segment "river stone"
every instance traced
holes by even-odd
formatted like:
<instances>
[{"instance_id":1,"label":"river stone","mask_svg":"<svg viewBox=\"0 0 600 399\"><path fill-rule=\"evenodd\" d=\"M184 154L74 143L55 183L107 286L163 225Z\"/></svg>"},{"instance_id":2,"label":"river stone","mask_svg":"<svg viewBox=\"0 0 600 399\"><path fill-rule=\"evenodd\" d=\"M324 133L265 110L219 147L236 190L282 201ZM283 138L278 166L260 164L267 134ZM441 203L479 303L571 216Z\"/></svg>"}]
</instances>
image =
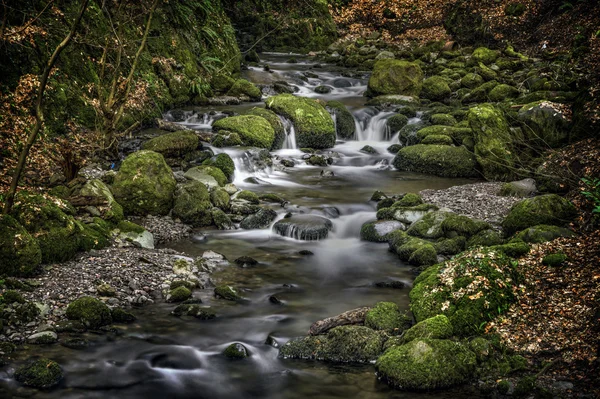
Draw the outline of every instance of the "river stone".
<instances>
[{"instance_id":1,"label":"river stone","mask_svg":"<svg viewBox=\"0 0 600 399\"><path fill-rule=\"evenodd\" d=\"M262 208L257 213L247 216L240 224L241 229L264 229L268 227L271 223L277 216L277 214L274 210L270 209L266 209Z\"/></svg>"},{"instance_id":2,"label":"river stone","mask_svg":"<svg viewBox=\"0 0 600 399\"><path fill-rule=\"evenodd\" d=\"M273 230L279 235L307 241L320 240L326 238L333 227L331 220L315 215L295 215L288 218L285 218L275 223Z\"/></svg>"},{"instance_id":3,"label":"river stone","mask_svg":"<svg viewBox=\"0 0 600 399\"><path fill-rule=\"evenodd\" d=\"M421 205L419 206L403 208L400 208L394 211L393 216L394 219L403 223L411 224L422 218L427 214L438 209L434 206L425 206Z\"/></svg>"},{"instance_id":4,"label":"river stone","mask_svg":"<svg viewBox=\"0 0 600 399\"><path fill-rule=\"evenodd\" d=\"M246 358L250 356L248 351L246 347L240 343L232 343L223 351L223 355L227 358L232 359L241 359Z\"/></svg>"},{"instance_id":5,"label":"river stone","mask_svg":"<svg viewBox=\"0 0 600 399\"><path fill-rule=\"evenodd\" d=\"M57 342L58 338L57 334L55 332L51 331L44 331L32 335L27 338L28 343L33 344L51 344Z\"/></svg>"},{"instance_id":6,"label":"river stone","mask_svg":"<svg viewBox=\"0 0 600 399\"><path fill-rule=\"evenodd\" d=\"M366 241L377 242L383 242L387 241L387 235L392 232L396 230L406 230L407 227L401 222L393 220L394 221L386 220L382 220L380 221L373 221L365 223L361 228L360 235L361 239Z\"/></svg>"},{"instance_id":7,"label":"river stone","mask_svg":"<svg viewBox=\"0 0 600 399\"><path fill-rule=\"evenodd\" d=\"M49 388L58 384L63 377L63 373L61 367L55 362L46 358L42 358L30 362L27 364L18 368L15 373L15 379L24 385L42 389Z\"/></svg>"},{"instance_id":8,"label":"river stone","mask_svg":"<svg viewBox=\"0 0 600 399\"><path fill-rule=\"evenodd\" d=\"M219 187L219 184L216 179L212 176L205 172L205 170L200 167L193 167L186 172L184 176L188 179L202 183L210 190L214 189Z\"/></svg>"},{"instance_id":9,"label":"river stone","mask_svg":"<svg viewBox=\"0 0 600 399\"><path fill-rule=\"evenodd\" d=\"M154 235L146 230L142 231L144 232L139 233L131 231L131 232L122 233L118 236L121 240L131 242L136 246L141 248L150 249L154 249Z\"/></svg>"}]
</instances>

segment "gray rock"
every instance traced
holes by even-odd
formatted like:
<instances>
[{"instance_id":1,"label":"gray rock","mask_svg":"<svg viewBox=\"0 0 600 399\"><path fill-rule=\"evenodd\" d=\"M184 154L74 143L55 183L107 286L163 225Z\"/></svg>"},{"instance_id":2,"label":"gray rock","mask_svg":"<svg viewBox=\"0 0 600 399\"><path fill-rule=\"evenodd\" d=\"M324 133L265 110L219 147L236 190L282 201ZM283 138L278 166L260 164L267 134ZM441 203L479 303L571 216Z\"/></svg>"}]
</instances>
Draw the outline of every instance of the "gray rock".
<instances>
[{"instance_id":1,"label":"gray rock","mask_svg":"<svg viewBox=\"0 0 600 399\"><path fill-rule=\"evenodd\" d=\"M535 195L537 191L537 188L535 180L530 178L527 178L519 181L515 181L503 184L499 194L502 196L527 197Z\"/></svg>"},{"instance_id":2,"label":"gray rock","mask_svg":"<svg viewBox=\"0 0 600 399\"><path fill-rule=\"evenodd\" d=\"M330 220L320 216L314 215L295 215L276 222L272 229L279 235L307 241L318 240L325 239L328 235L329 231L334 227Z\"/></svg>"},{"instance_id":3,"label":"gray rock","mask_svg":"<svg viewBox=\"0 0 600 399\"><path fill-rule=\"evenodd\" d=\"M277 213L271 209L260 209L257 213L248 216L241 222L240 227L244 229L263 229L269 227L272 221L277 217Z\"/></svg>"},{"instance_id":4,"label":"gray rock","mask_svg":"<svg viewBox=\"0 0 600 399\"><path fill-rule=\"evenodd\" d=\"M51 344L57 342L58 338L57 334L55 332L51 331L44 331L32 335L27 338L27 342L31 344Z\"/></svg>"}]
</instances>

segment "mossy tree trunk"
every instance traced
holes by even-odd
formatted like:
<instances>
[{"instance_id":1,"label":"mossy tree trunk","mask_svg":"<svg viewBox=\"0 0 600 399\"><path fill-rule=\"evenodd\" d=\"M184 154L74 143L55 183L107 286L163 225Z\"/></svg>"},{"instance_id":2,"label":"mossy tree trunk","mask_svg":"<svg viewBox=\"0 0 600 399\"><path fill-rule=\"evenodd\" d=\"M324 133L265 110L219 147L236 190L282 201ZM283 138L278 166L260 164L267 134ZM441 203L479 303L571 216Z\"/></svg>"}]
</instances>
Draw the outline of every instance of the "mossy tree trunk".
<instances>
[{"instance_id":1,"label":"mossy tree trunk","mask_svg":"<svg viewBox=\"0 0 600 399\"><path fill-rule=\"evenodd\" d=\"M89 0L83 0L78 14L72 25L70 32L56 48L48 61L42 74L35 104L35 112L36 122L28 136L27 141L20 154L18 163L11 180L11 185L6 197L5 205L3 209L4 214L10 213L14 203L14 199L20 178L24 170L28 155L30 150L44 126L44 119L43 106L44 94L47 87L49 76L61 53L69 44L74 36L76 31L87 8Z\"/></svg>"}]
</instances>

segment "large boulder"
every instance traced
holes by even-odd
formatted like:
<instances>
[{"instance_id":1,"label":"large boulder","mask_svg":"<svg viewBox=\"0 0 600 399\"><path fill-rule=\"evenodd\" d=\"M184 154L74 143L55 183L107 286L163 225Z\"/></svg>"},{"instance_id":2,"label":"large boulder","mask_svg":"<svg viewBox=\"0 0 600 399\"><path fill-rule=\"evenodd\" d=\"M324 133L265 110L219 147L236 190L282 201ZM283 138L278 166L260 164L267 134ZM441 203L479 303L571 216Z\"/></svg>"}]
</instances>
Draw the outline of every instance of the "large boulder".
<instances>
[{"instance_id":1,"label":"large boulder","mask_svg":"<svg viewBox=\"0 0 600 399\"><path fill-rule=\"evenodd\" d=\"M171 209L173 202L173 196L176 186L176 182L172 172L161 154L151 151L138 151L128 156L123 162L119 171L116 176L112 187L115 199L122 205L126 214L146 216L147 214L160 215L166 215Z\"/></svg>"},{"instance_id":2,"label":"large boulder","mask_svg":"<svg viewBox=\"0 0 600 399\"><path fill-rule=\"evenodd\" d=\"M84 296L70 303L66 310L66 315L69 320L79 321L89 328L93 329L97 329L103 326L110 324L112 320L111 312L107 305L101 301L92 297Z\"/></svg>"},{"instance_id":3,"label":"large boulder","mask_svg":"<svg viewBox=\"0 0 600 399\"><path fill-rule=\"evenodd\" d=\"M220 187L226 183L227 179L224 173L219 169L215 167L203 165L202 166L190 168L183 176L189 180L199 182L205 185L210 190Z\"/></svg>"},{"instance_id":4,"label":"large boulder","mask_svg":"<svg viewBox=\"0 0 600 399\"><path fill-rule=\"evenodd\" d=\"M237 79L227 93L228 96L237 97L247 97L251 100L256 101L260 101L262 96L262 92L257 86L250 82L244 79Z\"/></svg>"},{"instance_id":5,"label":"large boulder","mask_svg":"<svg viewBox=\"0 0 600 399\"><path fill-rule=\"evenodd\" d=\"M211 225L213 220L211 212L212 206L208 189L203 183L196 181L192 181L178 188L175 194L175 205L173 209L173 216L179 218L185 223L190 224L196 227L207 226Z\"/></svg>"},{"instance_id":6,"label":"large boulder","mask_svg":"<svg viewBox=\"0 0 600 399\"><path fill-rule=\"evenodd\" d=\"M18 368L15 372L15 379L24 385L40 389L48 389L58 384L63 379L63 373L59 364L52 360L45 358L39 358L28 363Z\"/></svg>"},{"instance_id":7,"label":"large boulder","mask_svg":"<svg viewBox=\"0 0 600 399\"><path fill-rule=\"evenodd\" d=\"M493 180L501 180L512 175L515 162L515 158L514 151L510 150L513 139L507 122L502 111L489 104L482 104L470 110L468 116L469 125L475 135L475 153L477 158L477 162L481 165L484 176L488 179Z\"/></svg>"},{"instance_id":8,"label":"large boulder","mask_svg":"<svg viewBox=\"0 0 600 399\"><path fill-rule=\"evenodd\" d=\"M477 164L474 155L464 147L456 147L444 145L429 145L420 144L402 148L393 160L393 166L397 169L435 175L445 177L478 177Z\"/></svg>"},{"instance_id":9,"label":"large boulder","mask_svg":"<svg viewBox=\"0 0 600 399\"><path fill-rule=\"evenodd\" d=\"M405 343L418 339L445 339L450 338L453 334L453 328L448 318L444 315L439 315L424 320L416 324L406 331L402 336L402 341Z\"/></svg>"},{"instance_id":10,"label":"large boulder","mask_svg":"<svg viewBox=\"0 0 600 399\"><path fill-rule=\"evenodd\" d=\"M513 264L512 259L500 252L489 249L475 249L463 253L450 260L427 269L417 277L410 293L411 309L418 323L440 314L446 315L452 324L455 334L459 336L468 336L479 333L484 325L496 316L498 312L507 309L515 299L513 288L519 284L520 277Z\"/></svg>"},{"instance_id":11,"label":"large boulder","mask_svg":"<svg viewBox=\"0 0 600 399\"><path fill-rule=\"evenodd\" d=\"M392 346L377 360L376 365L378 376L396 388L404 390L419 390L423 391L446 388L466 382L474 374L477 364L476 356L465 344L448 340L430 339L417 339L401 346Z\"/></svg>"},{"instance_id":12,"label":"large boulder","mask_svg":"<svg viewBox=\"0 0 600 399\"><path fill-rule=\"evenodd\" d=\"M197 134L189 130L184 130L162 135L149 140L142 145L142 149L157 152L167 158L180 157L197 149L200 142Z\"/></svg>"},{"instance_id":13,"label":"large boulder","mask_svg":"<svg viewBox=\"0 0 600 399\"><path fill-rule=\"evenodd\" d=\"M382 335L367 327L361 326L339 326L328 331L326 335L321 335L295 338L287 342L280 350L280 357L286 358L320 360L339 363L368 363L374 361L382 353L383 341Z\"/></svg>"},{"instance_id":14,"label":"large boulder","mask_svg":"<svg viewBox=\"0 0 600 399\"><path fill-rule=\"evenodd\" d=\"M42 259L41 251L38 243L27 231L24 227L20 224L10 215L0 215L0 275L7 276L29 276L35 274Z\"/></svg>"},{"instance_id":15,"label":"large boulder","mask_svg":"<svg viewBox=\"0 0 600 399\"><path fill-rule=\"evenodd\" d=\"M550 147L555 148L565 143L569 136L569 132L568 128L570 123L564 105L546 101L539 101L523 106L518 113L518 117L529 140L539 146L545 148Z\"/></svg>"},{"instance_id":16,"label":"large boulder","mask_svg":"<svg viewBox=\"0 0 600 399\"><path fill-rule=\"evenodd\" d=\"M549 194L523 200L514 205L507 216L502 223L503 230L507 236L512 235L521 230L538 225L545 225L564 226L574 219L577 214L575 206L568 200L555 194Z\"/></svg>"},{"instance_id":17,"label":"large boulder","mask_svg":"<svg viewBox=\"0 0 600 399\"><path fill-rule=\"evenodd\" d=\"M442 100L448 97L452 92L450 88L448 79L440 76L433 76L428 78L423 82L422 93L422 97L428 99L437 101Z\"/></svg>"},{"instance_id":18,"label":"large boulder","mask_svg":"<svg viewBox=\"0 0 600 399\"><path fill-rule=\"evenodd\" d=\"M352 139L355 137L356 129L355 121L353 116L348 110L344 104L338 101L329 101L326 105L335 118L335 124L337 136L342 139Z\"/></svg>"},{"instance_id":19,"label":"large boulder","mask_svg":"<svg viewBox=\"0 0 600 399\"><path fill-rule=\"evenodd\" d=\"M293 123L296 130L296 139L297 143L300 148L309 148L320 149L333 147L336 139L336 132L333 120L325 108L319 103L312 99L294 96L290 94L277 95L266 100L266 104L267 108L272 110L276 113L290 119Z\"/></svg>"},{"instance_id":20,"label":"large boulder","mask_svg":"<svg viewBox=\"0 0 600 399\"><path fill-rule=\"evenodd\" d=\"M284 125L280 118L273 111L262 108L255 107L246 113L249 115L253 115L262 117L267 120L272 127L275 135L272 145L270 149L275 150L281 149L285 140L285 136L286 134Z\"/></svg>"},{"instance_id":21,"label":"large boulder","mask_svg":"<svg viewBox=\"0 0 600 399\"><path fill-rule=\"evenodd\" d=\"M421 93L423 82L423 72L417 63L400 60L387 59L378 61L375 63L373 71L368 83L368 87L370 94L374 97L380 95L398 95L417 96Z\"/></svg>"},{"instance_id":22,"label":"large boulder","mask_svg":"<svg viewBox=\"0 0 600 399\"><path fill-rule=\"evenodd\" d=\"M102 219L109 221L116 224L123 220L124 216L122 207L114 198L109 188L105 183L98 179L92 179L83 186L79 192L79 195L89 197L96 198L106 203L106 205L97 206L97 208L101 213Z\"/></svg>"},{"instance_id":23,"label":"large boulder","mask_svg":"<svg viewBox=\"0 0 600 399\"><path fill-rule=\"evenodd\" d=\"M224 118L217 121L213 124L213 128L216 132L223 131L238 133L244 145L262 148L271 149L275 138L275 132L268 120L260 116L252 115L243 115Z\"/></svg>"}]
</instances>

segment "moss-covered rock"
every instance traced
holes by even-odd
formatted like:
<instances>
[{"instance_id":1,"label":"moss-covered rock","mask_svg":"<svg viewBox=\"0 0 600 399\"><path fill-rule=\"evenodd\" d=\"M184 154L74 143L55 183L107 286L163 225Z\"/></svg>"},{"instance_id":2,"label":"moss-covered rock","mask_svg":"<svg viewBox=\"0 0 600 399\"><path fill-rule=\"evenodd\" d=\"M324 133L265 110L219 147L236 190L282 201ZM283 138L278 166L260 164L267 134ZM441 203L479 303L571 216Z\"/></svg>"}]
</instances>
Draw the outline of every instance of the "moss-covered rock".
<instances>
[{"instance_id":1,"label":"moss-covered rock","mask_svg":"<svg viewBox=\"0 0 600 399\"><path fill-rule=\"evenodd\" d=\"M215 296L229 301L238 302L243 300L243 297L238 293L236 289L230 286L226 285L223 285L215 287L214 292Z\"/></svg>"},{"instance_id":2,"label":"moss-covered rock","mask_svg":"<svg viewBox=\"0 0 600 399\"><path fill-rule=\"evenodd\" d=\"M373 72L369 80L368 88L372 96L385 95L399 95L418 96L421 92L423 84L423 73L420 67L417 63L406 61L388 59L377 61L374 66Z\"/></svg>"},{"instance_id":3,"label":"moss-covered rock","mask_svg":"<svg viewBox=\"0 0 600 399\"><path fill-rule=\"evenodd\" d=\"M499 245L503 244L504 241L500 233L494 230L489 229L478 232L467 241L466 248L481 247L479 246L485 247Z\"/></svg>"},{"instance_id":4,"label":"moss-covered rock","mask_svg":"<svg viewBox=\"0 0 600 399\"><path fill-rule=\"evenodd\" d=\"M490 225L486 222L478 220L474 220L466 216L454 214L451 214L442 221L441 227L446 237L452 238L458 236L463 236L469 238L481 231L489 229Z\"/></svg>"},{"instance_id":5,"label":"moss-covered rock","mask_svg":"<svg viewBox=\"0 0 600 399\"><path fill-rule=\"evenodd\" d=\"M478 176L476 160L473 154L463 147L454 147L443 145L426 145L420 144L400 149L393 161L393 165L396 169L417 172L445 177L474 177Z\"/></svg>"},{"instance_id":6,"label":"moss-covered rock","mask_svg":"<svg viewBox=\"0 0 600 399\"><path fill-rule=\"evenodd\" d=\"M490 91L489 96L490 101L494 102L498 102L512 99L516 98L520 95L520 91L515 87L505 84L499 84Z\"/></svg>"},{"instance_id":7,"label":"moss-covered rock","mask_svg":"<svg viewBox=\"0 0 600 399\"><path fill-rule=\"evenodd\" d=\"M210 200L213 205L218 208L225 211L229 210L230 206L230 197L226 190L222 188L217 188L210 193Z\"/></svg>"},{"instance_id":8,"label":"moss-covered rock","mask_svg":"<svg viewBox=\"0 0 600 399\"><path fill-rule=\"evenodd\" d=\"M433 126L434 125L450 126L454 126L458 123L455 117L451 115L442 113L438 113L430 116L430 120Z\"/></svg>"},{"instance_id":9,"label":"moss-covered rock","mask_svg":"<svg viewBox=\"0 0 600 399\"><path fill-rule=\"evenodd\" d=\"M378 221L367 222L361 226L360 236L362 240L373 242L387 242L389 234L397 230L405 230L406 226L402 223L398 221L392 220L382 220Z\"/></svg>"},{"instance_id":10,"label":"moss-covered rock","mask_svg":"<svg viewBox=\"0 0 600 399\"><path fill-rule=\"evenodd\" d=\"M173 210L173 215L184 222L197 227L208 226L212 224L211 210L212 206L208 189L204 184L196 181L192 181L178 188L175 194L175 204Z\"/></svg>"},{"instance_id":11,"label":"moss-covered rock","mask_svg":"<svg viewBox=\"0 0 600 399\"><path fill-rule=\"evenodd\" d=\"M221 74L214 74L210 82L211 87L215 93L224 94L228 92L232 87L236 81L231 77L227 75Z\"/></svg>"},{"instance_id":12,"label":"moss-covered rock","mask_svg":"<svg viewBox=\"0 0 600 399\"><path fill-rule=\"evenodd\" d=\"M243 143L239 135L239 134L233 132L229 132L225 130L221 130L214 135L211 140L211 144L215 147L219 148L240 146L244 144Z\"/></svg>"},{"instance_id":13,"label":"moss-covered rock","mask_svg":"<svg viewBox=\"0 0 600 399\"><path fill-rule=\"evenodd\" d=\"M470 110L468 116L469 124L475 135L475 153L477 157L477 162L481 165L485 178L492 180L501 180L512 174L515 162L515 156L511 146L513 139L506 119L500 110L489 104L483 104Z\"/></svg>"},{"instance_id":14,"label":"moss-covered rock","mask_svg":"<svg viewBox=\"0 0 600 399\"><path fill-rule=\"evenodd\" d=\"M384 330L396 335L401 333L410 326L410 319L406 314L406 312L401 312L397 304L390 302L380 302L366 313L365 326L377 330Z\"/></svg>"},{"instance_id":15,"label":"moss-covered rock","mask_svg":"<svg viewBox=\"0 0 600 399\"><path fill-rule=\"evenodd\" d=\"M246 347L240 343L233 343L227 346L223 352L224 356L229 359L242 359L246 358L250 356L248 351Z\"/></svg>"},{"instance_id":16,"label":"moss-covered rock","mask_svg":"<svg viewBox=\"0 0 600 399\"><path fill-rule=\"evenodd\" d=\"M473 139L474 135L472 130L468 127L449 126L441 125L434 125L430 126L424 127L418 130L416 134L416 139L421 142L431 135L435 135L437 136L442 135L450 137L457 144L465 144L465 140L469 139Z\"/></svg>"},{"instance_id":17,"label":"moss-covered rock","mask_svg":"<svg viewBox=\"0 0 600 399\"><path fill-rule=\"evenodd\" d=\"M394 201L393 207L411 207L423 204L423 202L422 198L419 194L411 193L406 193L402 198L395 202Z\"/></svg>"},{"instance_id":18,"label":"moss-covered rock","mask_svg":"<svg viewBox=\"0 0 600 399\"><path fill-rule=\"evenodd\" d=\"M438 210L437 206L430 204L422 204L417 206L409 207L400 207L384 208L380 209L377 213L377 219L393 219L405 223L410 224L415 222L420 219L428 213Z\"/></svg>"},{"instance_id":19,"label":"moss-covered rock","mask_svg":"<svg viewBox=\"0 0 600 399\"><path fill-rule=\"evenodd\" d=\"M417 339L445 339L450 338L453 334L453 328L451 323L445 315L439 315L423 320L410 328L402 336L402 342L407 343Z\"/></svg>"},{"instance_id":20,"label":"moss-covered rock","mask_svg":"<svg viewBox=\"0 0 600 399\"><path fill-rule=\"evenodd\" d=\"M15 372L15 379L24 385L40 389L45 389L50 388L58 384L63 379L63 373L59 364L52 360L45 358L41 358L30 362L18 368Z\"/></svg>"},{"instance_id":21,"label":"moss-covered rock","mask_svg":"<svg viewBox=\"0 0 600 399\"><path fill-rule=\"evenodd\" d=\"M128 156L123 162L112 187L115 199L122 205L126 214L146 216L147 214L166 215L170 210L173 203L173 195L176 187L176 183L171 170L161 154L151 151L138 151Z\"/></svg>"},{"instance_id":22,"label":"moss-covered rock","mask_svg":"<svg viewBox=\"0 0 600 399\"><path fill-rule=\"evenodd\" d=\"M421 95L424 98L436 101L446 99L452 92L449 86L449 82L448 79L440 76L433 76L424 80Z\"/></svg>"},{"instance_id":23,"label":"moss-covered rock","mask_svg":"<svg viewBox=\"0 0 600 399\"><path fill-rule=\"evenodd\" d=\"M449 217L455 216L452 213L443 211L435 211L426 214L420 219L411 224L410 228L406 232L412 236L429 239L437 239L445 236L442 226L443 222Z\"/></svg>"},{"instance_id":24,"label":"moss-covered rock","mask_svg":"<svg viewBox=\"0 0 600 399\"><path fill-rule=\"evenodd\" d=\"M243 190L237 194L235 198L238 199L247 201L251 203L252 204L259 204L260 200L257 194L247 190Z\"/></svg>"},{"instance_id":25,"label":"moss-covered rock","mask_svg":"<svg viewBox=\"0 0 600 399\"><path fill-rule=\"evenodd\" d=\"M277 214L273 209L261 208L257 213L250 215L243 219L240 224L240 228L245 229L263 229L267 228L271 225L272 221L276 219Z\"/></svg>"},{"instance_id":26,"label":"moss-covered rock","mask_svg":"<svg viewBox=\"0 0 600 399\"><path fill-rule=\"evenodd\" d=\"M484 83L484 81L483 77L478 74L472 73L468 73L468 74L463 77L462 76L461 82L462 86L463 86L470 89L474 89Z\"/></svg>"},{"instance_id":27,"label":"moss-covered rock","mask_svg":"<svg viewBox=\"0 0 600 399\"><path fill-rule=\"evenodd\" d=\"M497 80L492 80L481 85L477 87L463 97L463 102L485 102L489 100L489 93L499 84Z\"/></svg>"},{"instance_id":28,"label":"moss-covered rock","mask_svg":"<svg viewBox=\"0 0 600 399\"><path fill-rule=\"evenodd\" d=\"M176 303L178 302L182 302L192 297L192 293L190 289L184 286L179 286L179 287L172 289L167 296L167 302L172 302Z\"/></svg>"},{"instance_id":29,"label":"moss-covered rock","mask_svg":"<svg viewBox=\"0 0 600 399\"><path fill-rule=\"evenodd\" d=\"M476 62L480 62L485 65L489 65L493 63L499 58L499 54L496 50L491 50L485 47L479 47L473 52L472 57Z\"/></svg>"},{"instance_id":30,"label":"moss-covered rock","mask_svg":"<svg viewBox=\"0 0 600 399\"><path fill-rule=\"evenodd\" d=\"M191 169L186 172L186 177L190 176L192 169L197 172L205 174L214 178L218 185L222 187L228 183L227 177L223 171L219 168L215 166L205 165L201 165ZM212 188L214 187L209 187Z\"/></svg>"},{"instance_id":31,"label":"moss-covered rock","mask_svg":"<svg viewBox=\"0 0 600 399\"><path fill-rule=\"evenodd\" d=\"M542 264L553 267L557 267L563 264L568 260L567 256L563 253L552 253L554 254L549 254L544 256L542 260Z\"/></svg>"},{"instance_id":32,"label":"moss-covered rock","mask_svg":"<svg viewBox=\"0 0 600 399\"><path fill-rule=\"evenodd\" d=\"M449 146L453 145L453 140L449 136L443 135L428 135L428 136L424 138L421 142L421 144L426 145L444 145Z\"/></svg>"},{"instance_id":33,"label":"moss-covered rock","mask_svg":"<svg viewBox=\"0 0 600 399\"><path fill-rule=\"evenodd\" d=\"M73 216L75 212L71 205L64 201L57 198L32 194L25 192L18 192L11 215L37 240L41 254L42 263L60 262L72 259L81 246L81 240L82 226L76 222ZM23 235L23 243L18 246L28 250L22 254L35 263L36 255L35 245ZM34 269L22 271L26 273L35 273Z\"/></svg>"},{"instance_id":34,"label":"moss-covered rock","mask_svg":"<svg viewBox=\"0 0 600 399\"><path fill-rule=\"evenodd\" d=\"M262 117L267 120L272 127L274 131L275 136L270 150L276 150L281 149L285 140L285 136L286 134L284 125L280 118L273 111L262 108L256 107L247 112L247 114L252 115L258 116Z\"/></svg>"},{"instance_id":35,"label":"moss-covered rock","mask_svg":"<svg viewBox=\"0 0 600 399\"><path fill-rule=\"evenodd\" d=\"M515 236L516 239L524 242L531 243L542 243L554 240L554 239L562 237L568 237L570 238L575 236L575 233L569 229L556 226L548 225L537 225L523 230Z\"/></svg>"},{"instance_id":36,"label":"moss-covered rock","mask_svg":"<svg viewBox=\"0 0 600 399\"><path fill-rule=\"evenodd\" d=\"M392 116L387 120L386 125L392 134L398 132L408 124L409 118L406 116L402 114L397 114Z\"/></svg>"},{"instance_id":37,"label":"moss-covered rock","mask_svg":"<svg viewBox=\"0 0 600 399\"><path fill-rule=\"evenodd\" d=\"M268 120L263 117L254 115L243 115L224 118L217 121L213 124L213 129L218 132L223 130L236 133L239 135L244 145L262 148L271 149L275 138L275 132Z\"/></svg>"},{"instance_id":38,"label":"moss-covered rock","mask_svg":"<svg viewBox=\"0 0 600 399\"><path fill-rule=\"evenodd\" d=\"M7 276L30 276L35 274L42 259L42 254L38 242L28 233L26 229L11 216L7 215L0 215L0 275Z\"/></svg>"},{"instance_id":39,"label":"moss-covered rock","mask_svg":"<svg viewBox=\"0 0 600 399\"><path fill-rule=\"evenodd\" d=\"M261 90L257 86L250 82L244 79L237 79L227 93L228 96L238 97L247 96L250 100L255 101L260 101L262 96Z\"/></svg>"},{"instance_id":40,"label":"moss-covered rock","mask_svg":"<svg viewBox=\"0 0 600 399\"><path fill-rule=\"evenodd\" d=\"M306 148L320 149L334 147L336 136L336 130L333 120L328 112L321 104L314 100L307 98L297 97L290 94L277 95L266 100L266 104L267 108L272 110L276 113L290 119L293 123L296 130L296 139L299 147Z\"/></svg>"},{"instance_id":41,"label":"moss-covered rock","mask_svg":"<svg viewBox=\"0 0 600 399\"><path fill-rule=\"evenodd\" d=\"M337 137L343 139L352 139L355 137L356 129L355 121L353 116L348 110L344 104L338 101L330 101L325 105L335 117L335 125L336 129Z\"/></svg>"},{"instance_id":42,"label":"moss-covered rock","mask_svg":"<svg viewBox=\"0 0 600 399\"><path fill-rule=\"evenodd\" d=\"M434 243L434 247L439 255L453 255L457 254L461 252L465 249L466 245L466 238L462 236L457 236L457 237L445 239L442 239Z\"/></svg>"},{"instance_id":43,"label":"moss-covered rock","mask_svg":"<svg viewBox=\"0 0 600 399\"><path fill-rule=\"evenodd\" d=\"M115 224L120 222L124 217L123 208L114 198L110 189L103 181L96 179L91 179L79 190L79 195L89 197L93 197L102 200L106 202L106 206L100 206L99 209L101 213L102 219L109 221Z\"/></svg>"},{"instance_id":44,"label":"moss-covered rock","mask_svg":"<svg viewBox=\"0 0 600 399\"><path fill-rule=\"evenodd\" d=\"M507 256L514 258L518 258L530 252L530 245L522 241L518 240L513 240L513 241L505 244L497 245L489 247L490 250L501 252Z\"/></svg>"},{"instance_id":45,"label":"moss-covered rock","mask_svg":"<svg viewBox=\"0 0 600 399\"><path fill-rule=\"evenodd\" d=\"M286 358L320 360L339 363L368 363L374 361L380 355L383 345L383 338L379 333L367 327L361 326L340 326L329 330L326 335L311 336L295 338L287 342L280 350L280 357Z\"/></svg>"},{"instance_id":46,"label":"moss-covered rock","mask_svg":"<svg viewBox=\"0 0 600 399\"><path fill-rule=\"evenodd\" d=\"M565 114L564 107L558 104L548 101L538 101L526 105L521 108L518 113L518 118L522 125L527 137L534 144L544 148L550 147L554 148L558 147L566 142L569 136L569 117Z\"/></svg>"},{"instance_id":47,"label":"moss-covered rock","mask_svg":"<svg viewBox=\"0 0 600 399\"><path fill-rule=\"evenodd\" d=\"M168 133L149 140L142 145L142 149L157 152L168 158L180 157L197 149L200 143L199 138L193 131L185 130L177 132Z\"/></svg>"},{"instance_id":48,"label":"moss-covered rock","mask_svg":"<svg viewBox=\"0 0 600 399\"><path fill-rule=\"evenodd\" d=\"M448 340L426 339L415 339L407 344L400 346L394 346L388 349L376 362L376 367L379 377L383 379L396 388L406 390L429 390L446 388L466 382L473 374L477 363L475 355L463 344Z\"/></svg>"},{"instance_id":49,"label":"moss-covered rock","mask_svg":"<svg viewBox=\"0 0 600 399\"><path fill-rule=\"evenodd\" d=\"M111 310L111 314L113 322L118 323L125 323L123 324L133 323L137 318L130 312L128 312L121 308L118 307Z\"/></svg>"},{"instance_id":50,"label":"moss-covered rock","mask_svg":"<svg viewBox=\"0 0 600 399\"><path fill-rule=\"evenodd\" d=\"M429 241L407 235L399 234L405 232L396 232L390 236L390 238L388 242L391 250L396 253L401 260L406 261L411 265L420 266L428 266L437 263L437 252L434 246Z\"/></svg>"},{"instance_id":51,"label":"moss-covered rock","mask_svg":"<svg viewBox=\"0 0 600 399\"><path fill-rule=\"evenodd\" d=\"M203 165L215 167L221 170L225 176L228 182L232 182L234 177L235 169L235 165L233 161L229 155L225 153L221 153L203 161Z\"/></svg>"},{"instance_id":52,"label":"moss-covered rock","mask_svg":"<svg viewBox=\"0 0 600 399\"><path fill-rule=\"evenodd\" d=\"M86 297L84 296L70 303L66 311L66 315L69 320L79 321L89 328L94 329L110 324L112 320L111 312L107 305L97 299L90 297Z\"/></svg>"},{"instance_id":53,"label":"moss-covered rock","mask_svg":"<svg viewBox=\"0 0 600 399\"><path fill-rule=\"evenodd\" d=\"M502 223L502 226L506 235L510 236L521 230L534 226L541 225L563 226L570 222L576 216L577 212L574 206L570 201L555 194L549 194L523 200L514 205L507 216Z\"/></svg>"},{"instance_id":54,"label":"moss-covered rock","mask_svg":"<svg viewBox=\"0 0 600 399\"><path fill-rule=\"evenodd\" d=\"M515 268L511 259L503 254L491 249L485 249L481 251L477 249L465 252L450 260L426 269L422 274L418 276L409 295L411 300L411 309L418 322L440 314L446 315L453 326L455 335L466 336L479 332L486 322L492 320L498 313L498 309L506 309L514 300L513 287L520 281L520 277Z\"/></svg>"}]
</instances>

